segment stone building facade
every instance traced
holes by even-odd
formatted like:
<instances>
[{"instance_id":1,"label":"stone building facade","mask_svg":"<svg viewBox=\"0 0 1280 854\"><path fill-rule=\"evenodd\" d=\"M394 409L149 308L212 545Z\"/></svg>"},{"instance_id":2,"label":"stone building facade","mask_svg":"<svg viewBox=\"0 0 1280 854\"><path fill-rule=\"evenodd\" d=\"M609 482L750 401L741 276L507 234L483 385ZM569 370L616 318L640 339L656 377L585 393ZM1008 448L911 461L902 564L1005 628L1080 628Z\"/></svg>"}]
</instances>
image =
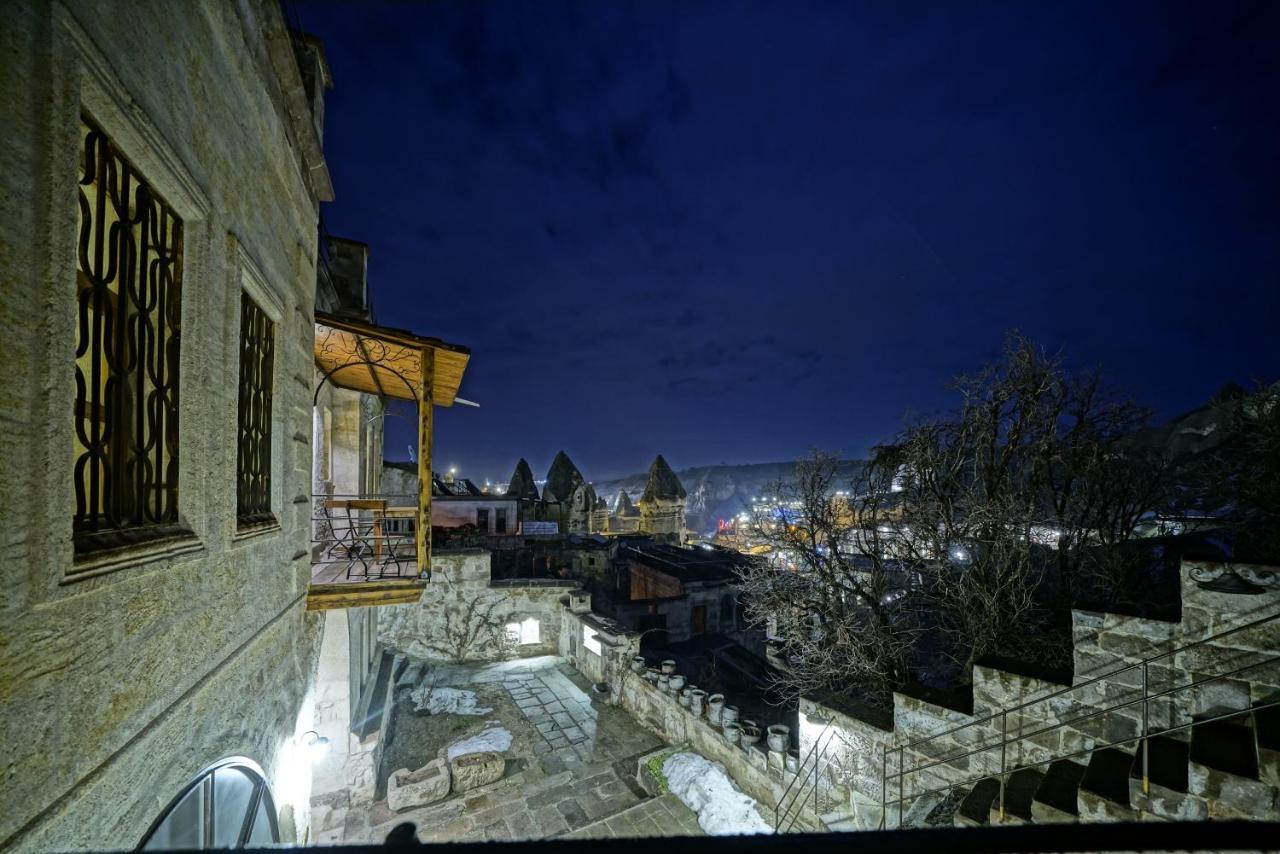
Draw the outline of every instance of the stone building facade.
<instances>
[{"instance_id":1,"label":"stone building facade","mask_svg":"<svg viewBox=\"0 0 1280 854\"><path fill-rule=\"evenodd\" d=\"M293 41L278 3L265 1L171 3L148 0L127 4L59 0L9 4L0 22L6 58L0 89L2 171L0 328L8 371L0 414L0 515L8 574L1 629L0 716L7 768L0 782L0 847L21 850L125 849L137 846L167 805L203 769L229 756L252 760L270 787L281 840L307 840L310 766L298 739L311 728L311 690L320 637L320 618L306 611L312 458L312 313L315 300L318 204L332 196L322 150L323 57L314 41ZM141 315L148 298L123 297L95 258L79 257L78 242L108 218L106 202L87 196L88 232L78 206L82 190L125 176L151 193L119 196L109 204L137 204L164 245L160 284L169 309L147 321L171 333L147 386L129 386L164 408L164 458L142 503L130 509L92 483L78 491L73 458L102 459L96 438L77 437L77 426L115 417L97 403L77 401L77 369L90 376L91 342L77 354L78 290L97 311L125 299ZM239 451L245 446L240 411L245 335L269 322L275 338L267 393L267 415L254 423L256 524L242 525ZM98 500L124 508L117 519L93 508ZM107 157L116 165L115 179L97 171ZM140 514L147 524L129 526L119 520Z\"/></svg>"}]
</instances>

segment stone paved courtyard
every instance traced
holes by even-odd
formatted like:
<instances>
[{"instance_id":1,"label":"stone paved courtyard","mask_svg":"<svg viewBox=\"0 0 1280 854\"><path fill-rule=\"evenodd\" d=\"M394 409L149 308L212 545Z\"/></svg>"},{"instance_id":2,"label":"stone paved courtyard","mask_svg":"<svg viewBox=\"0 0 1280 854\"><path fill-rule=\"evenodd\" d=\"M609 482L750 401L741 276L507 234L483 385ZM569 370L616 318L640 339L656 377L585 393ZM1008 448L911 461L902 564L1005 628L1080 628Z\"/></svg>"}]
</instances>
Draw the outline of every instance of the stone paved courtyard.
<instances>
[{"instance_id":1,"label":"stone paved courtyard","mask_svg":"<svg viewBox=\"0 0 1280 854\"><path fill-rule=\"evenodd\" d=\"M593 700L585 681L559 658L549 656L485 666L443 666L428 673L438 684L475 690L482 705L493 711L471 719L473 728L501 725L513 734L503 779L425 807L393 813L382 798L367 807L347 809L342 841L348 844L382 842L391 829L404 822L415 823L421 841L432 842L553 838L610 838L630 836L701 835L695 814L672 795L649 799L634 780L638 758L664 745L620 709Z\"/></svg>"}]
</instances>

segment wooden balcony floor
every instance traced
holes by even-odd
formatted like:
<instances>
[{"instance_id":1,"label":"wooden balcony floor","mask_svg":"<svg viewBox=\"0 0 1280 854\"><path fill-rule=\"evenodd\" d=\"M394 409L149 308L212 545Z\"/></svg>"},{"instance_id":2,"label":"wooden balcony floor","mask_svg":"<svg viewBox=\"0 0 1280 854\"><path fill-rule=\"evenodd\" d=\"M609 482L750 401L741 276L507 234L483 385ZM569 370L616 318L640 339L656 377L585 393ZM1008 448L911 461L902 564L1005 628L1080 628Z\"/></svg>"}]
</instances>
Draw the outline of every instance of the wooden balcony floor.
<instances>
[{"instance_id":1,"label":"wooden balcony floor","mask_svg":"<svg viewBox=\"0 0 1280 854\"><path fill-rule=\"evenodd\" d=\"M367 560L370 576L363 576L364 568L358 561L352 569L352 575L348 578L348 563L344 560L314 564L307 596L307 610L321 610L411 603L417 601L427 582L417 577L415 561L402 559L397 569L395 562ZM379 578L377 574L379 570L388 573L400 572L404 575L389 575Z\"/></svg>"}]
</instances>

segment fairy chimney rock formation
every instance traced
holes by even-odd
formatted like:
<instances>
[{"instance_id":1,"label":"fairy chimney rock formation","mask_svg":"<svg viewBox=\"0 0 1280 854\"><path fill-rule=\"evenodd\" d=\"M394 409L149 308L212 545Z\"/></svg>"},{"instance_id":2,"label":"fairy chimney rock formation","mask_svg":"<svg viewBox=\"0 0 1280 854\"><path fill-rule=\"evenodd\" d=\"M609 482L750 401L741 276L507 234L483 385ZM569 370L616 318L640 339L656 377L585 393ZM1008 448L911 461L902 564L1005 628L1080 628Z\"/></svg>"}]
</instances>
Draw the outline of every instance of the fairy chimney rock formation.
<instances>
[{"instance_id":1,"label":"fairy chimney rock formation","mask_svg":"<svg viewBox=\"0 0 1280 854\"><path fill-rule=\"evenodd\" d=\"M677 541L682 538L685 528L685 500L687 493L680 481L660 453L651 465L644 492L639 502L641 532L657 535L673 535Z\"/></svg>"},{"instance_id":2,"label":"fairy chimney rock formation","mask_svg":"<svg viewBox=\"0 0 1280 854\"><path fill-rule=\"evenodd\" d=\"M525 459L521 458L518 462L510 481L506 495L518 499L535 501L539 500L539 493L530 467Z\"/></svg>"}]
</instances>

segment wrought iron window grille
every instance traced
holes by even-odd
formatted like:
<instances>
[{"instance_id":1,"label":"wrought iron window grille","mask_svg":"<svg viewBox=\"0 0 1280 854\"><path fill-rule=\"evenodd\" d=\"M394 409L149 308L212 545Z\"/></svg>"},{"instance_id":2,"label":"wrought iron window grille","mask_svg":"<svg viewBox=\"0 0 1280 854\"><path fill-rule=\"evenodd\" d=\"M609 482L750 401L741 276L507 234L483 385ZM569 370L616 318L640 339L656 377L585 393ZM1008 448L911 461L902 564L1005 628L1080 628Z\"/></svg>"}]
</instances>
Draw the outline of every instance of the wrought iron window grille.
<instances>
[{"instance_id":1,"label":"wrought iron window grille","mask_svg":"<svg viewBox=\"0 0 1280 854\"><path fill-rule=\"evenodd\" d=\"M237 520L239 529L275 524L271 503L272 404L273 388L275 325L248 294L241 293L241 310L238 423L237 494Z\"/></svg>"},{"instance_id":2,"label":"wrought iron window grille","mask_svg":"<svg viewBox=\"0 0 1280 854\"><path fill-rule=\"evenodd\" d=\"M75 499L73 535L77 553L91 553L190 532L178 522L179 463L178 424L183 248L183 222L89 117L82 117L78 190L76 351L73 472Z\"/></svg>"}]
</instances>

